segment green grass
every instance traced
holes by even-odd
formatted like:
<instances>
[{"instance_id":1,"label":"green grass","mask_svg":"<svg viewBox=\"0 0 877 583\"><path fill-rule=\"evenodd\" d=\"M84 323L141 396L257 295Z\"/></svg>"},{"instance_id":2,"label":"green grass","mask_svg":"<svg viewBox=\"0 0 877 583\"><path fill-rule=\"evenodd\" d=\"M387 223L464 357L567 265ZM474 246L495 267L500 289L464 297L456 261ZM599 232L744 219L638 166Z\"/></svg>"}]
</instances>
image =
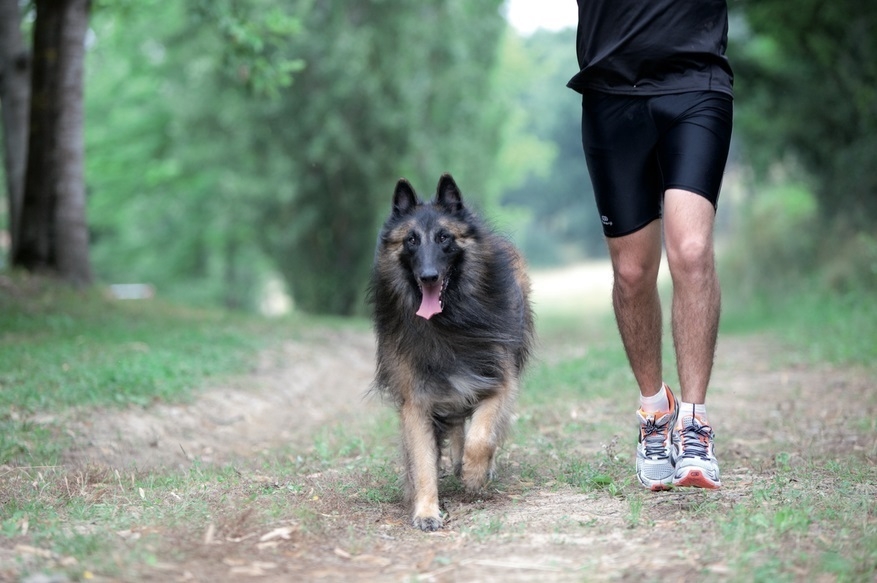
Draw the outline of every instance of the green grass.
<instances>
[{"instance_id":1,"label":"green grass","mask_svg":"<svg viewBox=\"0 0 877 583\"><path fill-rule=\"evenodd\" d=\"M122 302L106 299L99 294L43 285L22 291L18 298L0 294L0 464L12 461L34 465L55 464L66 436L51 420L53 415L72 407L146 406L157 401L180 401L189 398L208 378L246 371L256 351L271 341L294 333L295 323L264 320L221 311L186 308L157 301Z\"/></svg>"},{"instance_id":2,"label":"green grass","mask_svg":"<svg viewBox=\"0 0 877 583\"><path fill-rule=\"evenodd\" d=\"M755 479L748 497L728 511L715 513L717 530L721 535L717 552L733 557L732 564L738 580L771 581L788 579L791 572L832 575L843 581L865 581L877 570L877 518L873 503L877 490L874 485L875 471L871 468L863 467L858 459L851 457L824 463L814 461L795 467L781 467L774 476ZM788 553L789 548L798 549L796 553Z\"/></svg>"},{"instance_id":3,"label":"green grass","mask_svg":"<svg viewBox=\"0 0 877 583\"><path fill-rule=\"evenodd\" d=\"M470 520L467 526L463 527L463 531L475 541L481 543L498 536L507 532L506 526L502 516L498 516L487 513L476 513Z\"/></svg>"},{"instance_id":4,"label":"green grass","mask_svg":"<svg viewBox=\"0 0 877 583\"><path fill-rule=\"evenodd\" d=\"M254 508L255 519L268 522L268 505L264 501L275 491L228 468L193 469L184 474L132 473L123 474L104 468L87 468L71 472L58 467L26 475L24 471L3 475L3 484L9 493L0 511L0 532L11 541L28 535L28 545L51 551L64 572L73 580L88 579L87 571L127 580L143 566L157 563L160 549L162 560L168 560L168 552L174 553L174 542L182 538L199 539L209 524L216 522L222 534L233 534L242 508ZM32 569L25 565L24 572Z\"/></svg>"},{"instance_id":5,"label":"green grass","mask_svg":"<svg viewBox=\"0 0 877 583\"><path fill-rule=\"evenodd\" d=\"M871 581L877 569L877 514L874 504L877 475L873 463L863 462L861 451L826 459L778 451L774 459L775 471L758 472L747 494L731 502L707 492L697 492L683 498L680 523L707 520L711 525L706 535L698 528L689 534L691 548L699 548L706 561L726 565L729 581L794 581L806 578L846 581ZM614 406L627 398L618 396L619 386L633 386L618 338L605 336L590 342L585 353L539 363L527 378L521 397L522 413L516 438L531 456L521 466L529 481L544 487L546 472L558 483L576 488L589 495L618 497L627 504L627 528L654 528L649 514L663 498L644 495L630 472L630 459L612 453L612 428L586 422L586 403ZM863 290L840 293L799 289L781 294L762 294L744 304L728 288L722 322L722 335L766 334L778 338L787 349L780 366L826 362L872 366L877 354L877 302L874 294ZM547 345L568 343L582 322L574 317L551 319L544 330ZM602 452L576 450L577 436L597 433L608 444ZM866 435L875 431L875 419L864 413L851 414L849 430ZM585 417L570 423L569 412L578 406ZM665 360L665 371L672 377L673 355ZM614 323L606 319L600 323L614 333Z\"/></svg>"},{"instance_id":6,"label":"green grass","mask_svg":"<svg viewBox=\"0 0 877 583\"><path fill-rule=\"evenodd\" d=\"M625 354L620 344L616 345L592 345L584 351L581 356L568 356L557 361L536 361L525 377L521 397L523 403L536 406L542 403L552 403L561 398L606 397L614 395L619 385L630 386L633 376L627 371Z\"/></svg>"},{"instance_id":7,"label":"green grass","mask_svg":"<svg viewBox=\"0 0 877 583\"><path fill-rule=\"evenodd\" d=\"M0 382L4 388L0 407L12 406L27 411L43 411L76 405L148 404L158 399L178 399L206 377L244 370L247 358L260 345L254 338L251 322L225 313L193 310L152 302L126 303L109 301L92 294L76 294L71 292L59 302L4 306L0 315ZM240 326L251 328L242 333Z\"/></svg>"},{"instance_id":8,"label":"green grass","mask_svg":"<svg viewBox=\"0 0 877 583\"><path fill-rule=\"evenodd\" d=\"M750 298L744 303L733 296L733 291L726 293L727 300L722 319L722 332L736 334L769 331L800 353L800 358L810 361L826 361L836 363L852 363L871 364L877 359L877 290L860 289L843 293L814 289L806 290L798 287L781 294L760 294Z\"/></svg>"}]
</instances>

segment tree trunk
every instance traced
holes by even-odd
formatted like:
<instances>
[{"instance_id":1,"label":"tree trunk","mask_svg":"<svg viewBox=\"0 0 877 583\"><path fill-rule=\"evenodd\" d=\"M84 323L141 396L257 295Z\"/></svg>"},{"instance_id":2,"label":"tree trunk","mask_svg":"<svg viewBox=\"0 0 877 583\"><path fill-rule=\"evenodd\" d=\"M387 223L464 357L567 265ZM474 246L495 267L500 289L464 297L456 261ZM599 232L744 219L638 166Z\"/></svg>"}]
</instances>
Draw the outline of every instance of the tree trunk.
<instances>
[{"instance_id":1,"label":"tree trunk","mask_svg":"<svg viewBox=\"0 0 877 583\"><path fill-rule=\"evenodd\" d=\"M81 285L90 283L92 279L89 251L88 225L86 219L86 197L84 173L85 154L84 149L84 82L85 38L88 28L90 0L69 0L64 3L64 11L60 42L60 87L62 102L58 120L57 135L58 158L59 166L56 185L57 199L55 218L57 271L65 279Z\"/></svg>"},{"instance_id":2,"label":"tree trunk","mask_svg":"<svg viewBox=\"0 0 877 583\"><path fill-rule=\"evenodd\" d=\"M26 163L30 88L30 58L21 33L19 6L18 0L0 0L0 110L2 110L2 124L4 151L4 163L7 187L9 222L9 231L11 242L10 257L14 256L18 240Z\"/></svg>"},{"instance_id":3,"label":"tree trunk","mask_svg":"<svg viewBox=\"0 0 877 583\"><path fill-rule=\"evenodd\" d=\"M85 50L84 44L90 4L89 0L36 0L37 15L34 27L34 40L30 126L26 180L20 228L20 243L13 258L13 263L31 271L52 273L78 285L89 284L92 278L88 249L88 235L85 211L83 111L83 81Z\"/></svg>"}]
</instances>

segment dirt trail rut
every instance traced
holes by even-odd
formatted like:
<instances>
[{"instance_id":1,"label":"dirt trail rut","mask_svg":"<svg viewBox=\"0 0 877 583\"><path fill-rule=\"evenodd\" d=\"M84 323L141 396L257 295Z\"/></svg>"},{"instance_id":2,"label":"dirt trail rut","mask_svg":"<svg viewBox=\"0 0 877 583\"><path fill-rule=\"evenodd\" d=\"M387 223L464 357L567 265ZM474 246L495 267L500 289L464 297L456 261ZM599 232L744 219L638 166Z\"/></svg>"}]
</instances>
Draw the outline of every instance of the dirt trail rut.
<instances>
[{"instance_id":1,"label":"dirt trail rut","mask_svg":"<svg viewBox=\"0 0 877 583\"><path fill-rule=\"evenodd\" d=\"M306 448L312 445L313 437L320 429L355 419L381 405L366 394L374 372L374 344L372 336L366 332L319 330L306 334L303 341L290 341L263 353L251 374L229 379L198 394L191 403L166 405L80 417L69 426L78 445L70 454L71 461L93 462L116 467L134 466L142 470L160 467L187 467L195 458L205 463L227 463L253 456L261 451L291 444Z\"/></svg>"}]
</instances>

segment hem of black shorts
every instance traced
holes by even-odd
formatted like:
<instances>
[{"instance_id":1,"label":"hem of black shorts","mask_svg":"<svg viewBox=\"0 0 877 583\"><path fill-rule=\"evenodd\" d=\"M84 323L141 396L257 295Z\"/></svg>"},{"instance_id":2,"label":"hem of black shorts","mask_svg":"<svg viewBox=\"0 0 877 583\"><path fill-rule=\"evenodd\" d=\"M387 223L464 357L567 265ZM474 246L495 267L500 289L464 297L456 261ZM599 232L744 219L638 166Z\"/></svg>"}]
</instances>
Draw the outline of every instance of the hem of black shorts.
<instances>
[{"instance_id":1,"label":"hem of black shorts","mask_svg":"<svg viewBox=\"0 0 877 583\"><path fill-rule=\"evenodd\" d=\"M633 234L646 227L655 221L661 219L661 215L659 213L658 215L629 230L625 231L621 233L613 234L607 234L604 228L604 236L608 238L618 238Z\"/></svg>"},{"instance_id":2,"label":"hem of black shorts","mask_svg":"<svg viewBox=\"0 0 877 583\"><path fill-rule=\"evenodd\" d=\"M719 196L717 193L714 201L713 202L711 194L706 192L702 189L696 188L688 185L674 184L664 186L664 192L671 189L687 191L700 196L704 198L711 203L716 212Z\"/></svg>"}]
</instances>

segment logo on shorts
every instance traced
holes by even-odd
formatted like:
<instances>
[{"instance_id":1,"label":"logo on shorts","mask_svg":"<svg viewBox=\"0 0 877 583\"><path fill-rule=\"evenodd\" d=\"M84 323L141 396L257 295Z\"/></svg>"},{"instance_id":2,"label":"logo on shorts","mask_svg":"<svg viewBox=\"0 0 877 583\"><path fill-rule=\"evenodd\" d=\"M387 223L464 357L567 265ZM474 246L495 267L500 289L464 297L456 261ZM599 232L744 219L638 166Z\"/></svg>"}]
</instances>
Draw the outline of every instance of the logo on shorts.
<instances>
[{"instance_id":1,"label":"logo on shorts","mask_svg":"<svg viewBox=\"0 0 877 583\"><path fill-rule=\"evenodd\" d=\"M607 226L612 226L613 223L612 222L607 216L603 215L601 218L602 223Z\"/></svg>"}]
</instances>

